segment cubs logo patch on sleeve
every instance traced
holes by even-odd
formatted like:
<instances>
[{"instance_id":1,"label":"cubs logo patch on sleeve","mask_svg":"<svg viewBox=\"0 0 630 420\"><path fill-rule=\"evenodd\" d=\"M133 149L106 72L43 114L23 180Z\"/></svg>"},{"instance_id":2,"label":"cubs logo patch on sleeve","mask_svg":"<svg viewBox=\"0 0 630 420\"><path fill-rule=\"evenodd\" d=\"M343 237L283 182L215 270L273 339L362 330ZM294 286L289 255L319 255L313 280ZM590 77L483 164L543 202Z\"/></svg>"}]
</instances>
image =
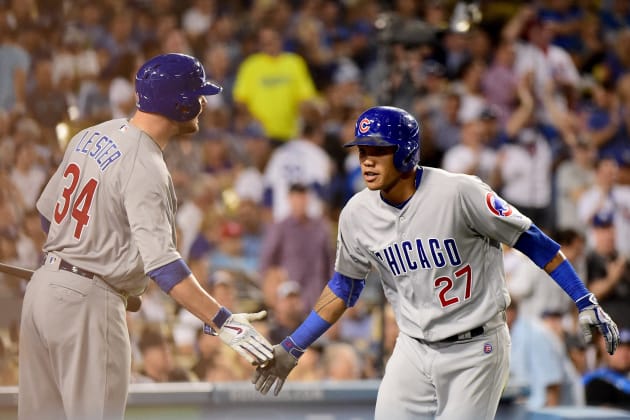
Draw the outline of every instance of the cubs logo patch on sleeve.
<instances>
[{"instance_id":1,"label":"cubs logo patch on sleeve","mask_svg":"<svg viewBox=\"0 0 630 420\"><path fill-rule=\"evenodd\" d=\"M493 215L505 217L510 216L513 212L512 208L506 201L499 197L493 192L488 192L486 195L486 203L488 208Z\"/></svg>"}]
</instances>

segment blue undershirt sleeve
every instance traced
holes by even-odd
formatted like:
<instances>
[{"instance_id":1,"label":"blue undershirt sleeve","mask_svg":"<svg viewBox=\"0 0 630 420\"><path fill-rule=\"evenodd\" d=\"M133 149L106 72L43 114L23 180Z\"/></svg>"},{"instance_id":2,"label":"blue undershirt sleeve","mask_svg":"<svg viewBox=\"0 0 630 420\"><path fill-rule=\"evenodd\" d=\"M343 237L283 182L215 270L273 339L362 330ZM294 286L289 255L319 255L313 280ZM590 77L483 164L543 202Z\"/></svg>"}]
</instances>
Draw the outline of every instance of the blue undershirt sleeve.
<instances>
[{"instance_id":1,"label":"blue undershirt sleeve","mask_svg":"<svg viewBox=\"0 0 630 420\"><path fill-rule=\"evenodd\" d=\"M40 221L41 227L44 232L44 233L48 234L50 227L51 223L46 217L41 214L40 215Z\"/></svg>"},{"instance_id":2,"label":"blue undershirt sleeve","mask_svg":"<svg viewBox=\"0 0 630 420\"><path fill-rule=\"evenodd\" d=\"M552 260L561 248L559 244L554 241L537 227L536 225L532 224L529 229L521 234L514 246L514 248L520 251L531 259L538 267L543 268Z\"/></svg>"},{"instance_id":3,"label":"blue undershirt sleeve","mask_svg":"<svg viewBox=\"0 0 630 420\"><path fill-rule=\"evenodd\" d=\"M190 269L181 258L151 271L147 273L150 278L154 280L163 291L168 294L174 286L186 278L192 273Z\"/></svg>"}]
</instances>

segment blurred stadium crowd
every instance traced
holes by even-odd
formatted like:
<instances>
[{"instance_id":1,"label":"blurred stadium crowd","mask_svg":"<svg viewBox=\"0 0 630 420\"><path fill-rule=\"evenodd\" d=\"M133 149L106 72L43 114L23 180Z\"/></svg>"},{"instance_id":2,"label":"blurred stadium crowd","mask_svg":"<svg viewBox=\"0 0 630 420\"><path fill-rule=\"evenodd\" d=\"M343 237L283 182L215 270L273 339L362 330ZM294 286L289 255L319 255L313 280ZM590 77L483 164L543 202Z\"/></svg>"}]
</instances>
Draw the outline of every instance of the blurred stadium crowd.
<instances>
[{"instance_id":1,"label":"blurred stadium crowd","mask_svg":"<svg viewBox=\"0 0 630 420\"><path fill-rule=\"evenodd\" d=\"M620 326L624 343L613 357L607 355L598 340L585 344L576 328L573 304L547 276L516 251L505 248L506 274L514 302L508 313L512 335L512 382L530 387L529 406L604 404L630 407L630 394L595 373L607 368L630 379L630 144L630 2L623 0L460 1L436 0L176 0L4 0L0 2L0 261L34 269L39 266L44 238L34 204L70 137L82 128L112 117L130 116L135 108L133 78L139 63L162 52L182 52L201 58L209 77L225 87L223 93L209 98L198 135L171 143L164 152L178 195L177 221L181 254L215 297L234 312L268 308L269 318L257 326L275 344L296 327L308 312L333 270L337 214L348 198L363 187L357 156L341 146L352 137L356 115L373 104L398 106L412 112L422 124L421 164L477 175L559 241L589 287ZM200 322L151 285L145 294L141 311L127 316L134 350L134 382L248 380L252 370L216 338L202 334ZM379 378L398 331L377 279L370 279L361 299L327 335L303 356L290 381ZM0 385L17 384L17 321L0 322ZM0 301L13 302L20 300L25 283L6 276L0 278Z\"/></svg>"}]
</instances>

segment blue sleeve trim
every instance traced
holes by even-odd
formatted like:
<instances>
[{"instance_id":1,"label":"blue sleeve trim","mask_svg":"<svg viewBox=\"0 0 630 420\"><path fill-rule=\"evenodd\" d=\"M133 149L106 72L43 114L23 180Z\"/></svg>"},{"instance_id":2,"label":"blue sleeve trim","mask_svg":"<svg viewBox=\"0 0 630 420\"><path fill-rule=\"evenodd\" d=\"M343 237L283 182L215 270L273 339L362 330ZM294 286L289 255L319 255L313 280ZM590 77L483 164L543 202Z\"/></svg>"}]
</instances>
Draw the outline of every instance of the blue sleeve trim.
<instances>
[{"instance_id":1,"label":"blue sleeve trim","mask_svg":"<svg viewBox=\"0 0 630 420\"><path fill-rule=\"evenodd\" d=\"M577 274L568 260L564 260L559 266L550 273L550 275L556 282L574 301L580 310L587 306L592 305L594 297L588 290ZM593 299L583 299L588 296L592 296Z\"/></svg>"},{"instance_id":2,"label":"blue sleeve trim","mask_svg":"<svg viewBox=\"0 0 630 420\"><path fill-rule=\"evenodd\" d=\"M345 276L337 272L336 271L327 286L332 290L335 295L344 301L347 307L351 307L355 305L365 285L365 279L356 279Z\"/></svg>"},{"instance_id":3,"label":"blue sleeve trim","mask_svg":"<svg viewBox=\"0 0 630 420\"><path fill-rule=\"evenodd\" d=\"M531 259L538 267L543 268L553 259L560 249L560 245L550 238L535 225L533 223L529 229L521 234L514 246L514 248L520 251Z\"/></svg>"},{"instance_id":4,"label":"blue sleeve trim","mask_svg":"<svg viewBox=\"0 0 630 420\"><path fill-rule=\"evenodd\" d=\"M288 337L283 340L281 344L286 351L291 354L297 359L303 354L305 350L328 330L332 324L326 321L322 318L313 310L301 325Z\"/></svg>"},{"instance_id":5,"label":"blue sleeve trim","mask_svg":"<svg viewBox=\"0 0 630 420\"><path fill-rule=\"evenodd\" d=\"M192 273L190 269L186 264L181 258L147 273L149 277L153 279L164 292L168 294L174 286L182 281Z\"/></svg>"},{"instance_id":6,"label":"blue sleeve trim","mask_svg":"<svg viewBox=\"0 0 630 420\"><path fill-rule=\"evenodd\" d=\"M47 234L48 234L50 227L51 223L46 217L41 214L40 215L40 222L42 230Z\"/></svg>"}]
</instances>

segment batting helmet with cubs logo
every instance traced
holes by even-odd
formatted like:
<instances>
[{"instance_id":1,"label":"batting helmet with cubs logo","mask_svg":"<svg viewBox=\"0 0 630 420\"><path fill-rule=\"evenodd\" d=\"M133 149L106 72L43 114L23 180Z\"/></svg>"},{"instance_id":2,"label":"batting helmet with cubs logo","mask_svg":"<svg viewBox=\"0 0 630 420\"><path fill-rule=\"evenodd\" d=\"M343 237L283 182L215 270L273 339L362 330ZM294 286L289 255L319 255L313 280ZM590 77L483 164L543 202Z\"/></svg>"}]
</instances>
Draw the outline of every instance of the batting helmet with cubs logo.
<instances>
[{"instance_id":1,"label":"batting helmet with cubs logo","mask_svg":"<svg viewBox=\"0 0 630 420\"><path fill-rule=\"evenodd\" d=\"M367 110L358 117L355 128L355 139L343 146L347 147L363 145L368 146L397 146L394 155L394 165L401 172L407 172L411 170L420 162L420 126L414 117L406 111L399 108L387 106L377 106Z\"/></svg>"},{"instance_id":2,"label":"batting helmet with cubs logo","mask_svg":"<svg viewBox=\"0 0 630 420\"><path fill-rule=\"evenodd\" d=\"M137 97L137 108L144 112L159 114L173 120L181 122L190 120L196 117L201 111L200 96L213 95L222 92L222 87L207 80L204 68L197 58L184 54L170 53L153 57L141 66L136 75L135 86Z\"/></svg>"}]
</instances>

